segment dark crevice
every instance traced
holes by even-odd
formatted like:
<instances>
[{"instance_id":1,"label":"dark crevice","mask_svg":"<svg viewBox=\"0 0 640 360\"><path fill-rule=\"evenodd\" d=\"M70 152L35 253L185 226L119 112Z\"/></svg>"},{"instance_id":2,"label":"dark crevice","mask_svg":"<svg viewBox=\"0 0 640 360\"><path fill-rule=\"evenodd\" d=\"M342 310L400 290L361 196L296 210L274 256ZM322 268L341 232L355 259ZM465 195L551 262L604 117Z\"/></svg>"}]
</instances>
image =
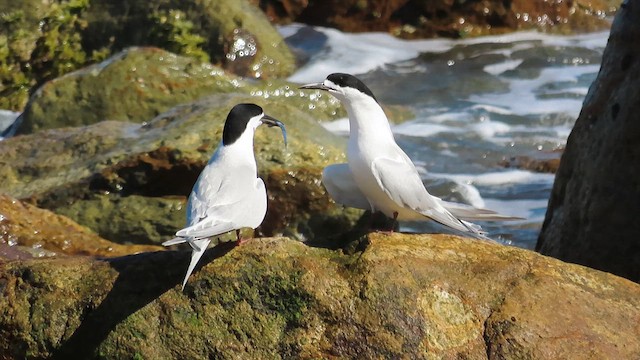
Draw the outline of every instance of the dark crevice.
<instances>
[{"instance_id":1,"label":"dark crevice","mask_svg":"<svg viewBox=\"0 0 640 360\"><path fill-rule=\"evenodd\" d=\"M612 119L615 120L620 110L620 105L618 103L614 103L616 104L613 104L611 109L612 111Z\"/></svg>"},{"instance_id":2,"label":"dark crevice","mask_svg":"<svg viewBox=\"0 0 640 360\"><path fill-rule=\"evenodd\" d=\"M123 196L136 195L151 197L176 196L188 196L201 171L206 166L204 162L181 157L179 152L165 147L161 147L151 152L136 155L117 164L93 176L89 186L92 191L97 192L105 191L119 194Z\"/></svg>"},{"instance_id":3,"label":"dark crevice","mask_svg":"<svg viewBox=\"0 0 640 360\"><path fill-rule=\"evenodd\" d=\"M633 61L633 55L630 53L628 53L624 55L621 62L621 69L622 71L626 71L630 66Z\"/></svg>"}]
</instances>

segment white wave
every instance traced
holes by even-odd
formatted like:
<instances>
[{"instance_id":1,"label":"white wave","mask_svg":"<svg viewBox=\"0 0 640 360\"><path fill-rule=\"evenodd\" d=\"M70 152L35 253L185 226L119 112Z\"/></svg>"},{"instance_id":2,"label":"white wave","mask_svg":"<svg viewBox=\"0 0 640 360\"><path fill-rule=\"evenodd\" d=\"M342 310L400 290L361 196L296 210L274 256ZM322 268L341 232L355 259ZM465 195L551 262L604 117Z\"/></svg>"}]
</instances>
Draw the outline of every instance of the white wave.
<instances>
[{"instance_id":1,"label":"white wave","mask_svg":"<svg viewBox=\"0 0 640 360\"><path fill-rule=\"evenodd\" d=\"M327 122L323 122L321 125L327 130L333 133L341 135L348 135L350 131L350 126L348 118L341 118L334 121Z\"/></svg>"},{"instance_id":2,"label":"white wave","mask_svg":"<svg viewBox=\"0 0 640 360\"><path fill-rule=\"evenodd\" d=\"M375 69L385 64L403 61L414 58L422 51L428 51L442 52L451 48L451 40L442 39L428 40L401 40L387 33L378 32L360 33L345 33L335 29L320 27L313 27L317 31L322 32L327 38L324 49L296 72L287 80L299 83L318 82L324 79L329 73L342 72L354 74L361 74ZM289 35L293 33L291 26L295 29L300 29L299 24L285 26L278 28L281 34Z\"/></svg>"},{"instance_id":3,"label":"white wave","mask_svg":"<svg viewBox=\"0 0 640 360\"><path fill-rule=\"evenodd\" d=\"M289 78L289 81L300 83L321 81L329 74L335 72L342 72L356 74L362 74L391 63L396 63L415 58L421 53L443 53L458 45L489 44L493 43L502 44L516 44L509 49L494 50L489 52L499 52L508 57L515 51L533 47L532 42L539 42L546 46L578 46L593 49L602 49L606 44L608 32L603 32L564 36L545 34L533 31L517 32L508 34L457 40L444 39L406 40L396 38L387 33L380 32L358 33L346 33L335 29L322 27L312 27L317 31L328 37L321 51ZM499 74L518 65L516 60L490 65L485 68L486 72ZM278 27L279 32L285 38L293 35L306 25L292 24Z\"/></svg>"},{"instance_id":4,"label":"white wave","mask_svg":"<svg viewBox=\"0 0 640 360\"><path fill-rule=\"evenodd\" d=\"M509 132L511 128L511 126L502 122L493 121L489 120L486 120L481 122L470 125L470 129L476 133L481 137L485 139L489 139L493 137L498 134L505 134Z\"/></svg>"},{"instance_id":5,"label":"white wave","mask_svg":"<svg viewBox=\"0 0 640 360\"><path fill-rule=\"evenodd\" d=\"M486 72L493 75L498 75L503 73L509 70L512 70L518 67L523 61L523 59L517 59L515 60L510 60L485 66L483 69Z\"/></svg>"},{"instance_id":6,"label":"white wave","mask_svg":"<svg viewBox=\"0 0 640 360\"><path fill-rule=\"evenodd\" d=\"M442 133L452 133L461 132L463 129L438 124L434 124L422 122L417 122L413 121L399 125L393 127L393 133L398 134L414 137L430 137Z\"/></svg>"},{"instance_id":7,"label":"white wave","mask_svg":"<svg viewBox=\"0 0 640 360\"><path fill-rule=\"evenodd\" d=\"M508 97L505 93L490 93L477 95L473 95L468 99L477 104L485 106L493 106L507 109L515 114L520 115L560 113L565 113L575 117L579 114L582 103L582 99L571 99L561 98L541 99L536 96L537 91L546 84L562 82L577 83L580 76L598 72L600 65L587 65L583 66L569 66L563 67L545 68L540 71L540 75L534 79L508 79L509 87Z\"/></svg>"},{"instance_id":8,"label":"white wave","mask_svg":"<svg viewBox=\"0 0 640 360\"><path fill-rule=\"evenodd\" d=\"M436 122L436 123L451 122L467 122L472 119L471 115L467 112L450 112L446 110L439 114L425 116L424 119L431 123Z\"/></svg>"},{"instance_id":9,"label":"white wave","mask_svg":"<svg viewBox=\"0 0 640 360\"><path fill-rule=\"evenodd\" d=\"M485 208L486 204L479 191L476 187L470 184L465 183L456 181L454 181L456 185L455 189L464 200L464 202L468 204L477 208Z\"/></svg>"},{"instance_id":10,"label":"white wave","mask_svg":"<svg viewBox=\"0 0 640 360\"><path fill-rule=\"evenodd\" d=\"M479 110L483 110L487 112L493 113L501 115L511 115L514 113L513 112L503 107L494 106L490 105L482 104L476 104L471 107L472 109Z\"/></svg>"},{"instance_id":11,"label":"white wave","mask_svg":"<svg viewBox=\"0 0 640 360\"><path fill-rule=\"evenodd\" d=\"M20 114L20 113L7 110L4 110L0 109L0 134L3 132L12 125ZM0 136L0 141L4 138Z\"/></svg>"},{"instance_id":12,"label":"white wave","mask_svg":"<svg viewBox=\"0 0 640 360\"><path fill-rule=\"evenodd\" d=\"M478 186L493 186L511 184L528 184L537 183L552 184L554 180L554 175L550 174L536 173L523 170L508 170L506 171L492 172L480 174L456 174L434 173L429 173L430 176L452 179L457 182L475 185Z\"/></svg>"}]
</instances>

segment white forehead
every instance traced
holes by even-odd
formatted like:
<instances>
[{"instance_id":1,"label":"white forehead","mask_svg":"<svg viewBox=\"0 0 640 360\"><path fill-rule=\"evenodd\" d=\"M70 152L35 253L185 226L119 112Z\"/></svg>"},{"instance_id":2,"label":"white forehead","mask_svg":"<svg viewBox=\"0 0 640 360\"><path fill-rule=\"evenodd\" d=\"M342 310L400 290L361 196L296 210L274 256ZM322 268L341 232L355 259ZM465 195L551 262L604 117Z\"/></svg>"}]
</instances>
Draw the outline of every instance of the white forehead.
<instances>
[{"instance_id":1,"label":"white forehead","mask_svg":"<svg viewBox=\"0 0 640 360\"><path fill-rule=\"evenodd\" d=\"M335 83L328 79L325 79L323 83L323 84L331 89L338 89L342 90L339 93L349 97L356 97L358 96L369 97L368 95L357 89L350 86L342 86ZM331 92L334 93L335 95L335 92Z\"/></svg>"},{"instance_id":2,"label":"white forehead","mask_svg":"<svg viewBox=\"0 0 640 360\"><path fill-rule=\"evenodd\" d=\"M338 88L339 86L330 80L329 79L325 79L323 83L326 86L332 88Z\"/></svg>"}]
</instances>

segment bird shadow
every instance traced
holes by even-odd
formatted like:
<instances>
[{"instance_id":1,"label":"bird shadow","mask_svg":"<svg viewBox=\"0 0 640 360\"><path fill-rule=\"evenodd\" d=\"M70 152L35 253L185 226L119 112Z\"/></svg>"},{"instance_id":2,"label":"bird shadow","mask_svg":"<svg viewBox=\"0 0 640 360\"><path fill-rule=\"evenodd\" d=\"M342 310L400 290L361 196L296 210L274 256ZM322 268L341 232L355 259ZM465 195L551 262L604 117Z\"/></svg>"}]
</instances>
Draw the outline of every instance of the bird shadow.
<instances>
[{"instance_id":1,"label":"bird shadow","mask_svg":"<svg viewBox=\"0 0 640 360\"><path fill-rule=\"evenodd\" d=\"M365 211L363 214L353 226L345 231L340 232L336 232L329 236L320 237L306 241L305 244L311 247L323 248L333 250L340 250L344 253L350 255L360 252L364 252L370 243L368 235L373 232L384 231L398 231L398 224L394 220L387 217L383 214L378 212Z\"/></svg>"},{"instance_id":2,"label":"bird shadow","mask_svg":"<svg viewBox=\"0 0 640 360\"><path fill-rule=\"evenodd\" d=\"M119 274L108 294L96 308L87 312L80 325L69 338L53 354L53 359L86 359L96 357L95 351L117 325L129 316L145 306L169 290L174 288L181 283L191 256L191 251L162 251L125 256L116 258L104 259ZM210 262L223 256L232 250L237 245L234 243L222 243L205 251L194 271L194 273Z\"/></svg>"}]
</instances>

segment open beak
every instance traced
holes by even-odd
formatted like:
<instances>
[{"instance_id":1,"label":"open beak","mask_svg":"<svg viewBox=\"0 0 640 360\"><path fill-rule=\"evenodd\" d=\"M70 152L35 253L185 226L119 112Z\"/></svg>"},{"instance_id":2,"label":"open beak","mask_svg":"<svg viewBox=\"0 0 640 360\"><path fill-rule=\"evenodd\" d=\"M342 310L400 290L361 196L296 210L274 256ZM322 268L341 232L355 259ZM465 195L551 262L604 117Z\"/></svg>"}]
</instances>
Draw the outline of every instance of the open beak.
<instances>
[{"instance_id":1,"label":"open beak","mask_svg":"<svg viewBox=\"0 0 640 360\"><path fill-rule=\"evenodd\" d=\"M264 114L261 120L263 124L265 124L269 126L269 127L278 126L281 130L283 135L285 146L286 148L287 144L287 138L286 129L283 123L276 119L268 115Z\"/></svg>"},{"instance_id":2,"label":"open beak","mask_svg":"<svg viewBox=\"0 0 640 360\"><path fill-rule=\"evenodd\" d=\"M328 91L331 89L322 83L311 83L313 84L308 84L300 86L299 89L314 89Z\"/></svg>"}]
</instances>

